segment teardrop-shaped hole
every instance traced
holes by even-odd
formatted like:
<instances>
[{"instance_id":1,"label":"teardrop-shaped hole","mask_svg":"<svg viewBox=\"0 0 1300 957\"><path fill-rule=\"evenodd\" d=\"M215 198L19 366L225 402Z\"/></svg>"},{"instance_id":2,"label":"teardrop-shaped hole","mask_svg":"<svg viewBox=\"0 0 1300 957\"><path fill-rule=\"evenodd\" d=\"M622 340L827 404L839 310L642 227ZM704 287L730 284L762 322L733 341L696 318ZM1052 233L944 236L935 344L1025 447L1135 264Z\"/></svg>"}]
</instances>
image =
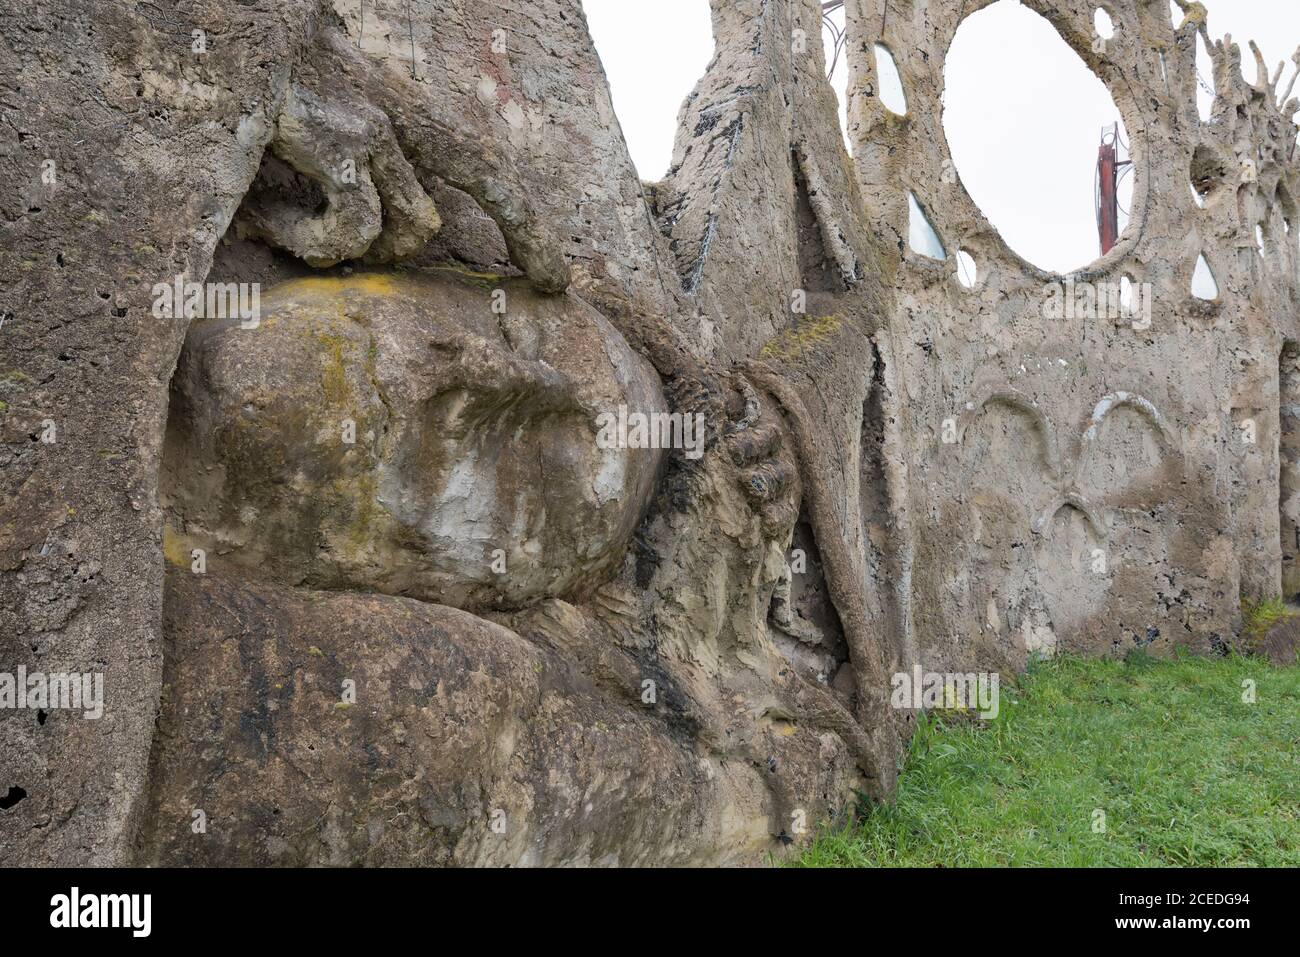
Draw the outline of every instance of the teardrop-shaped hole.
<instances>
[{"instance_id":1,"label":"teardrop-shaped hole","mask_svg":"<svg viewBox=\"0 0 1300 957\"><path fill-rule=\"evenodd\" d=\"M1217 282L1209 265L1203 254L1198 256L1192 279L1191 290L1194 296L1205 301L1214 301L1218 299L1219 293Z\"/></svg>"},{"instance_id":2,"label":"teardrop-shaped hole","mask_svg":"<svg viewBox=\"0 0 1300 957\"><path fill-rule=\"evenodd\" d=\"M978 272L975 260L966 250L959 250L956 255L957 265L957 277L960 284L968 290L975 287L978 277Z\"/></svg>"},{"instance_id":3,"label":"teardrop-shaped hole","mask_svg":"<svg viewBox=\"0 0 1300 957\"><path fill-rule=\"evenodd\" d=\"M909 216L908 245L915 253L940 261L946 260L946 253L940 238L914 194L908 192Z\"/></svg>"},{"instance_id":4,"label":"teardrop-shaped hole","mask_svg":"<svg viewBox=\"0 0 1300 957\"><path fill-rule=\"evenodd\" d=\"M879 95L884 106L893 113L901 116L907 114L907 101L900 74L891 52L883 44L875 43L874 49L879 85Z\"/></svg>"},{"instance_id":5,"label":"teardrop-shaped hole","mask_svg":"<svg viewBox=\"0 0 1300 957\"><path fill-rule=\"evenodd\" d=\"M1134 289L1133 283L1129 276L1125 275L1120 278L1120 303L1125 316L1133 315L1134 299L1133 293Z\"/></svg>"}]
</instances>

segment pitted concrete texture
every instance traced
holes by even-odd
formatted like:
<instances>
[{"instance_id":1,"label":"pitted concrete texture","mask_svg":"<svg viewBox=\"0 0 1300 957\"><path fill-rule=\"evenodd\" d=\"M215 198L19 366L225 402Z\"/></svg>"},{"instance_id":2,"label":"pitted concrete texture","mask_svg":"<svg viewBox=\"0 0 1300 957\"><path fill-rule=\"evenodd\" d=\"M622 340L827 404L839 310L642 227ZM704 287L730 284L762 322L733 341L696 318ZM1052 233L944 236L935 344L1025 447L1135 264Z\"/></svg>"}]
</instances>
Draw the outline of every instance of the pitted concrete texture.
<instances>
[{"instance_id":1,"label":"pitted concrete texture","mask_svg":"<svg viewBox=\"0 0 1300 957\"><path fill-rule=\"evenodd\" d=\"M846 0L850 157L838 124L815 0L714 0L715 57L682 108L671 169L661 183L638 182L578 0L374 3L298 0L266 10L230 0L128 7L99 0L34 0L2 21L0 167L0 671L102 673L105 715L94 721L64 709L0 709L0 797L0 859L9 864L676 864L757 862L868 800L889 800L916 713L890 707L891 675L906 670L1015 672L1036 654L1217 653L1237 642L1241 601L1300 593L1300 389L1295 99L1285 70L1242 79L1239 46L1215 40L1199 3L1173 24L1165 1L1107 0L1115 36L1093 44L1094 2L1028 0L1107 86L1131 136L1136 182L1130 223L1111 252L1069 277L1045 273L1014 255L955 176L940 121L945 58L958 27L984 0ZM1208 122L1197 115L1196 37L1210 45L1217 96ZM888 49L904 85L905 116L881 103L876 47ZM205 291L255 291L256 315L211 315ZM201 308L160 309L159 288L199 283ZM908 242L920 214L946 254L934 259ZM1212 301L1191 292L1200 259L1219 288ZM958 250L977 262L973 288L957 281ZM1119 310L1123 279L1150 311ZM1283 661L1295 651L1275 634L1268 650Z\"/></svg>"}]
</instances>

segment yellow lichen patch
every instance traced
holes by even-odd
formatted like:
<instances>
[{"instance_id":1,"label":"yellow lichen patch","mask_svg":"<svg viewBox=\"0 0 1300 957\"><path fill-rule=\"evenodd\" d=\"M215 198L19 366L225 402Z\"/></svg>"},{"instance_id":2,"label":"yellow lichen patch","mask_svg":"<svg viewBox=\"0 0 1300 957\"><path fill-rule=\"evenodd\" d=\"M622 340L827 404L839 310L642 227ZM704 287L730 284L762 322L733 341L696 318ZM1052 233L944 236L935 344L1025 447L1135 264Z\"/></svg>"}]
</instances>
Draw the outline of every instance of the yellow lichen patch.
<instances>
[{"instance_id":1,"label":"yellow lichen patch","mask_svg":"<svg viewBox=\"0 0 1300 957\"><path fill-rule=\"evenodd\" d=\"M351 392L347 379L344 352L345 347L351 343L347 338L316 329L314 336L325 348L322 358L321 385L325 401L331 406L341 406L348 402Z\"/></svg>"},{"instance_id":2,"label":"yellow lichen patch","mask_svg":"<svg viewBox=\"0 0 1300 957\"><path fill-rule=\"evenodd\" d=\"M367 471L353 477L342 477L334 479L329 486L330 498L338 504L340 514L348 516L346 524L337 529L338 535L331 535L331 544L341 557L354 561L362 561L382 536L383 527L377 524L387 519L389 513L377 503L378 485L375 475Z\"/></svg>"},{"instance_id":3,"label":"yellow lichen patch","mask_svg":"<svg viewBox=\"0 0 1300 957\"><path fill-rule=\"evenodd\" d=\"M191 567L192 559L191 552L197 546L191 538L169 525L165 525L163 531L163 554L166 561L174 566L187 569Z\"/></svg>"},{"instance_id":4,"label":"yellow lichen patch","mask_svg":"<svg viewBox=\"0 0 1300 957\"><path fill-rule=\"evenodd\" d=\"M470 280L481 286L494 286L500 283L505 277L499 274L487 272L478 272L450 264L433 266L435 271L451 273Z\"/></svg>"},{"instance_id":5,"label":"yellow lichen patch","mask_svg":"<svg viewBox=\"0 0 1300 957\"><path fill-rule=\"evenodd\" d=\"M275 301L283 298L312 297L332 298L350 292L379 297L393 296L401 291L401 281L395 277L384 273L360 273L347 276L307 276L277 284L265 292L263 301Z\"/></svg>"},{"instance_id":6,"label":"yellow lichen patch","mask_svg":"<svg viewBox=\"0 0 1300 957\"><path fill-rule=\"evenodd\" d=\"M839 316L829 315L815 318L806 318L780 333L767 343L760 352L759 357L765 359L778 359L787 360L799 357L814 346L831 338L841 329L842 321Z\"/></svg>"},{"instance_id":7,"label":"yellow lichen patch","mask_svg":"<svg viewBox=\"0 0 1300 957\"><path fill-rule=\"evenodd\" d=\"M1198 28L1207 22L1208 18L1208 10L1202 3L1196 2L1190 2L1184 8L1184 18L1183 23L1179 25L1178 29L1182 29L1189 20Z\"/></svg>"}]
</instances>

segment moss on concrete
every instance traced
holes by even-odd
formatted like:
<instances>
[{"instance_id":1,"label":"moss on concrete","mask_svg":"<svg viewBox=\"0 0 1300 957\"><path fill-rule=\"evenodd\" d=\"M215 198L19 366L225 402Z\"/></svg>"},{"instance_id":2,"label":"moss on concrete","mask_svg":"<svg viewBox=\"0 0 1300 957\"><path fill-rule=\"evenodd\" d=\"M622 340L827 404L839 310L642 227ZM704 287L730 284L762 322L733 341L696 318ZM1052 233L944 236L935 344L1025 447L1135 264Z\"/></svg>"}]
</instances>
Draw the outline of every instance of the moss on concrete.
<instances>
[{"instance_id":1,"label":"moss on concrete","mask_svg":"<svg viewBox=\"0 0 1300 957\"><path fill-rule=\"evenodd\" d=\"M815 346L832 338L838 333L842 325L842 320L839 316L829 315L814 318L808 317L798 321L791 327L781 332L767 343L760 352L760 358L788 360L800 357Z\"/></svg>"}]
</instances>

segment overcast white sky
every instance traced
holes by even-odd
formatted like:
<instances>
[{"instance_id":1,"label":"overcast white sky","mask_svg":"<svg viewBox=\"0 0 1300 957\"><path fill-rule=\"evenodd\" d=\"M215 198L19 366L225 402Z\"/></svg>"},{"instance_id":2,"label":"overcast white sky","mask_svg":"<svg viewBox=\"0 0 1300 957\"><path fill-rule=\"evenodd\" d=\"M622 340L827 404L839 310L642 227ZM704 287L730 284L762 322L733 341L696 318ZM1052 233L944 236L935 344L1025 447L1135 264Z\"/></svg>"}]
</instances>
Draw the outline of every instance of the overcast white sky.
<instances>
[{"instance_id":1,"label":"overcast white sky","mask_svg":"<svg viewBox=\"0 0 1300 957\"><path fill-rule=\"evenodd\" d=\"M1003 0L966 20L959 32L947 64L944 126L963 183L1012 248L1039 266L1065 272L1087 265L1098 256L1092 188L1100 128L1119 119L1106 89L1047 23L1014 0ZM583 0L588 22L612 90L614 105L641 178L660 179L669 167L678 108L704 70L713 53L709 0L655 0L653 12L628 0ZM1300 43L1300 3L1295 0L1204 0L1210 13L1210 33L1217 38L1228 32L1243 46L1243 73L1254 81L1256 67L1245 42L1254 37L1272 71L1280 60L1289 60ZM833 81L842 95L846 71L841 65ZM907 51L894 50L901 63Z\"/></svg>"}]
</instances>

